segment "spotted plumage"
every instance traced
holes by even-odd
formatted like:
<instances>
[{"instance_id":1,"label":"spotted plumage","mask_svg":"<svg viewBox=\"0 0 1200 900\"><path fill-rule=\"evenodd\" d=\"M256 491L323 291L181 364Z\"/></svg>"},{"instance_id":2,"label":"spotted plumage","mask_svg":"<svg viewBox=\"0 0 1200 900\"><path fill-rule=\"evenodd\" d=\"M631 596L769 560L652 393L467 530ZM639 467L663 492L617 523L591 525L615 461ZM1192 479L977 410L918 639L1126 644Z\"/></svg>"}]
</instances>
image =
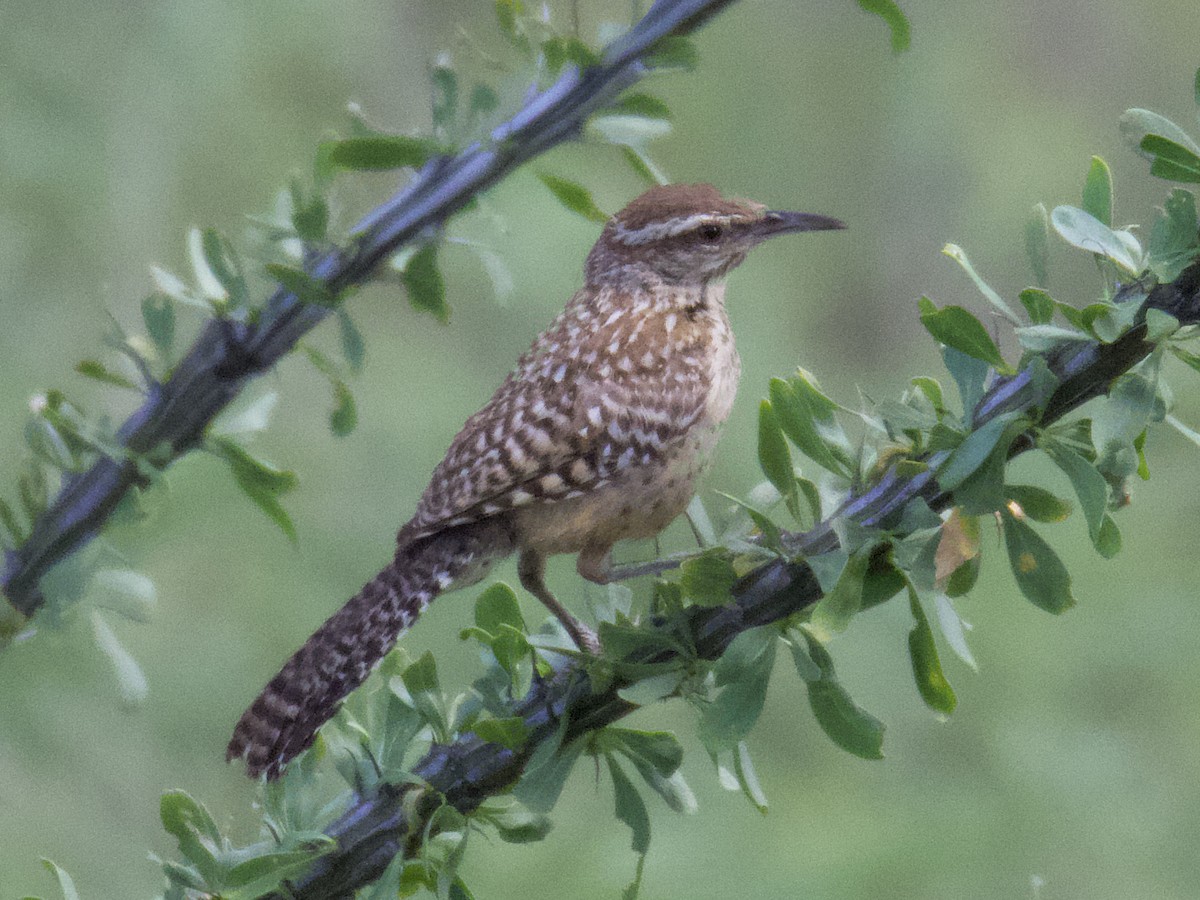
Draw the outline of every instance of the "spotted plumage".
<instances>
[{"instance_id":1,"label":"spotted plumage","mask_svg":"<svg viewBox=\"0 0 1200 900\"><path fill-rule=\"evenodd\" d=\"M518 551L521 583L550 608L581 647L596 650L594 635L560 606L541 579L547 555L578 552L578 571L591 581L607 581L609 551L617 540L655 535L686 508L734 399L740 367L724 305L724 277L756 244L777 233L843 227L835 220L803 214L770 212L759 204L722 198L709 184L652 188L610 220L585 264L585 285L524 356L486 405L466 422L436 469L412 519L399 531L396 558L319 629L275 677L239 722L226 755L245 758L250 774L275 777L287 762L311 743L316 731L438 593L478 581L495 561Z\"/></svg>"}]
</instances>

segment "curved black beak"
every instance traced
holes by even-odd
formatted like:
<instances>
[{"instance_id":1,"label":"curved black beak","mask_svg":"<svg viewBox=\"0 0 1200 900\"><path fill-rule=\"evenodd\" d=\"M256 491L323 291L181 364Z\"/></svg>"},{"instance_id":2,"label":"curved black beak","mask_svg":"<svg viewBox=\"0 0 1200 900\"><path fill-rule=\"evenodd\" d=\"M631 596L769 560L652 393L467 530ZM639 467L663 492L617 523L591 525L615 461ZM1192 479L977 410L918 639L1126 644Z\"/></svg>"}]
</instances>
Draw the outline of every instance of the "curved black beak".
<instances>
[{"instance_id":1,"label":"curved black beak","mask_svg":"<svg viewBox=\"0 0 1200 900\"><path fill-rule=\"evenodd\" d=\"M764 238L786 233L845 229L846 225L838 219L817 214L799 212L770 210L756 224L756 232Z\"/></svg>"}]
</instances>

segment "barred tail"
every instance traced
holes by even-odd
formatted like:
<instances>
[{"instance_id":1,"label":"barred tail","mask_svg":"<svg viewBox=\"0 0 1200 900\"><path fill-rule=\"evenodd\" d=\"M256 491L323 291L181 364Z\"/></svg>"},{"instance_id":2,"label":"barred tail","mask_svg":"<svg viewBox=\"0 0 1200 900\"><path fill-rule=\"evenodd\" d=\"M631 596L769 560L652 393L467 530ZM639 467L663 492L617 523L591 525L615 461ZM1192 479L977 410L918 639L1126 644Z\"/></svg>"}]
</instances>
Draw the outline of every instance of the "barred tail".
<instances>
[{"instance_id":1,"label":"barred tail","mask_svg":"<svg viewBox=\"0 0 1200 900\"><path fill-rule=\"evenodd\" d=\"M501 522L481 522L436 533L399 548L394 560L321 626L281 669L240 718L227 748L226 759L244 758L250 777L276 778L288 763L312 743L319 728L334 715L342 699L359 685L438 594L450 588L466 586L484 577L493 562L512 553L512 537Z\"/></svg>"}]
</instances>

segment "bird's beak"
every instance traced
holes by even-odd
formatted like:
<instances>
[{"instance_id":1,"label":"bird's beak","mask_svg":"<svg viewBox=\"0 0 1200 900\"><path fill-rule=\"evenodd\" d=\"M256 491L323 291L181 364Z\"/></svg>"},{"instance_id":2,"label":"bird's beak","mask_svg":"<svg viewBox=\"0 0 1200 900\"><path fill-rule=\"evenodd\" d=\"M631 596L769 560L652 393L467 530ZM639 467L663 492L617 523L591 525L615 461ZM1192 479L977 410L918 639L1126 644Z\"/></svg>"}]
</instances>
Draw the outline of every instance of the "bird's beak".
<instances>
[{"instance_id":1,"label":"bird's beak","mask_svg":"<svg viewBox=\"0 0 1200 900\"><path fill-rule=\"evenodd\" d=\"M766 212L756 224L755 231L763 239L780 234L811 231L838 230L846 228L845 224L837 219L817 214L788 211L771 211Z\"/></svg>"}]
</instances>

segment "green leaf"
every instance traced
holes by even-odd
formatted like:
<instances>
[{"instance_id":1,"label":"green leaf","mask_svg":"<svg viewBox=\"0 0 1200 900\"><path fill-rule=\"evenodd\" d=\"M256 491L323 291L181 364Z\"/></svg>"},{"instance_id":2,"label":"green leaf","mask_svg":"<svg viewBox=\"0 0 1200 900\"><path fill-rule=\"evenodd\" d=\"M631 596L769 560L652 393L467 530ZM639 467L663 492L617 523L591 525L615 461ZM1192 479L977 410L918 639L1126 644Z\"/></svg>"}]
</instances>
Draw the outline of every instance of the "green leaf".
<instances>
[{"instance_id":1,"label":"green leaf","mask_svg":"<svg viewBox=\"0 0 1200 900\"><path fill-rule=\"evenodd\" d=\"M239 260L229 241L212 228L206 228L201 233L201 245L204 259L208 269L221 285L228 300L234 308L245 306L249 299L247 283Z\"/></svg>"},{"instance_id":2,"label":"green leaf","mask_svg":"<svg viewBox=\"0 0 1200 900\"><path fill-rule=\"evenodd\" d=\"M853 617L862 608L864 584L873 548L869 546L860 549L850 555L835 585L814 607L808 624L819 640L827 640L834 634L845 631Z\"/></svg>"},{"instance_id":3,"label":"green leaf","mask_svg":"<svg viewBox=\"0 0 1200 900\"><path fill-rule=\"evenodd\" d=\"M1095 542L1095 546L1100 556L1105 559L1112 559L1119 553L1122 545L1122 538L1118 527L1112 516L1106 513L1103 517L1102 524Z\"/></svg>"},{"instance_id":4,"label":"green leaf","mask_svg":"<svg viewBox=\"0 0 1200 900\"><path fill-rule=\"evenodd\" d=\"M908 644L913 673L920 694L925 703L934 711L947 715L953 712L957 704L957 698L943 671L930 625L918 600L917 591L909 586L910 610L915 621L908 637Z\"/></svg>"},{"instance_id":5,"label":"green leaf","mask_svg":"<svg viewBox=\"0 0 1200 900\"><path fill-rule=\"evenodd\" d=\"M353 395L334 363L324 353L309 345L304 345L304 351L316 369L327 378L334 393L334 408L330 414L330 429L335 436L342 437L353 431L357 424L357 410Z\"/></svg>"},{"instance_id":6,"label":"green leaf","mask_svg":"<svg viewBox=\"0 0 1200 900\"><path fill-rule=\"evenodd\" d=\"M731 589L738 580L738 576L729 560L721 550L685 560L680 569L681 573L680 583L685 595L695 603L704 606L719 606L729 602Z\"/></svg>"},{"instance_id":7,"label":"green leaf","mask_svg":"<svg viewBox=\"0 0 1200 900\"><path fill-rule=\"evenodd\" d=\"M1101 472L1123 477L1133 475L1138 467L1138 455L1134 444L1148 424L1162 418L1155 386L1144 376L1128 372L1117 379L1110 388L1107 400L1092 416L1092 441L1097 453L1096 466Z\"/></svg>"},{"instance_id":8,"label":"green leaf","mask_svg":"<svg viewBox=\"0 0 1200 900\"><path fill-rule=\"evenodd\" d=\"M845 448L845 436L835 418L836 405L822 394L801 375L790 381L775 378L771 380L769 392L771 407L779 426L797 448L820 466L838 475L849 478L850 470L849 455Z\"/></svg>"},{"instance_id":9,"label":"green leaf","mask_svg":"<svg viewBox=\"0 0 1200 900\"><path fill-rule=\"evenodd\" d=\"M571 63L581 70L596 65L600 58L578 38L553 36L542 42L541 47L547 73L555 78L567 63Z\"/></svg>"},{"instance_id":10,"label":"green leaf","mask_svg":"<svg viewBox=\"0 0 1200 900\"><path fill-rule=\"evenodd\" d=\"M459 91L457 74L446 65L437 65L431 70L430 77L433 89L432 110L432 121L435 128L443 129L453 123L457 112Z\"/></svg>"},{"instance_id":11,"label":"green leaf","mask_svg":"<svg viewBox=\"0 0 1200 900\"><path fill-rule=\"evenodd\" d=\"M545 839L552 827L552 821L548 816L518 808L506 810L502 813L489 815L488 820L496 829L499 837L506 842L516 844L536 842Z\"/></svg>"},{"instance_id":12,"label":"green leaf","mask_svg":"<svg viewBox=\"0 0 1200 900\"><path fill-rule=\"evenodd\" d=\"M1037 285L1044 288L1048 284L1049 234L1049 215L1044 204L1038 203L1033 207L1031 215L1025 226L1025 250Z\"/></svg>"},{"instance_id":13,"label":"green leaf","mask_svg":"<svg viewBox=\"0 0 1200 900\"><path fill-rule=\"evenodd\" d=\"M777 643L776 631L768 625L741 633L730 644L714 668L717 684L721 689L715 698L702 707L698 733L706 749L713 755L734 748L750 731L760 715L775 657Z\"/></svg>"},{"instance_id":14,"label":"green leaf","mask_svg":"<svg viewBox=\"0 0 1200 900\"><path fill-rule=\"evenodd\" d=\"M1026 598L1041 609L1057 615L1075 605L1076 601L1071 592L1071 579L1064 565L1047 543L1026 523L1005 510L1003 516L1004 536L1011 567L1019 588Z\"/></svg>"},{"instance_id":15,"label":"green leaf","mask_svg":"<svg viewBox=\"0 0 1200 900\"><path fill-rule=\"evenodd\" d=\"M744 794L762 815L768 812L768 802L757 775L745 741L741 741L733 751L734 770L738 783Z\"/></svg>"},{"instance_id":16,"label":"green leaf","mask_svg":"<svg viewBox=\"0 0 1200 900\"><path fill-rule=\"evenodd\" d=\"M610 144L637 149L643 149L652 141L665 136L671 132L672 128L668 120L634 115L623 115L611 114L592 118L588 123L588 129Z\"/></svg>"},{"instance_id":17,"label":"green leaf","mask_svg":"<svg viewBox=\"0 0 1200 900\"><path fill-rule=\"evenodd\" d=\"M318 193L306 199L298 180L293 180L290 186L291 208L291 222L297 236L306 244L317 244L325 241L330 213L328 205Z\"/></svg>"},{"instance_id":18,"label":"green leaf","mask_svg":"<svg viewBox=\"0 0 1200 900\"><path fill-rule=\"evenodd\" d=\"M28 461L24 466L18 480L19 495L22 507L28 519L32 522L37 519L49 502L49 489L43 467L32 461Z\"/></svg>"},{"instance_id":19,"label":"green leaf","mask_svg":"<svg viewBox=\"0 0 1200 900\"><path fill-rule=\"evenodd\" d=\"M563 206L589 220L603 224L607 222L609 217L598 208L587 188L577 182L544 172L536 174L540 181L547 187Z\"/></svg>"},{"instance_id":20,"label":"green leaf","mask_svg":"<svg viewBox=\"0 0 1200 900\"><path fill-rule=\"evenodd\" d=\"M476 722L469 729L483 740L500 745L510 750L519 750L528 739L530 732L523 719L519 716L503 718L483 719Z\"/></svg>"},{"instance_id":21,"label":"green leaf","mask_svg":"<svg viewBox=\"0 0 1200 900\"><path fill-rule=\"evenodd\" d=\"M669 120L671 116L670 110L666 103L657 97L646 93L635 93L623 94L610 108L618 113L628 115Z\"/></svg>"},{"instance_id":22,"label":"green leaf","mask_svg":"<svg viewBox=\"0 0 1200 900\"><path fill-rule=\"evenodd\" d=\"M218 864L216 855L224 849L224 843L215 822L205 807L182 790L171 790L164 793L160 802L160 819L165 830L177 840L180 854L199 871L206 880L212 882L220 877L222 867Z\"/></svg>"},{"instance_id":23,"label":"green leaf","mask_svg":"<svg viewBox=\"0 0 1200 900\"><path fill-rule=\"evenodd\" d=\"M670 35L659 40L654 46L652 52L643 57L643 63L650 69L677 69L688 72L693 71L699 63L699 54L693 42L684 36Z\"/></svg>"},{"instance_id":24,"label":"green leaf","mask_svg":"<svg viewBox=\"0 0 1200 900\"><path fill-rule=\"evenodd\" d=\"M247 496L267 514L293 543L297 540L295 526L276 498L295 488L298 480L294 472L282 470L267 462L255 457L231 439L219 437L209 437L208 444L213 451L226 460L238 485Z\"/></svg>"},{"instance_id":25,"label":"green leaf","mask_svg":"<svg viewBox=\"0 0 1200 900\"><path fill-rule=\"evenodd\" d=\"M424 245L415 252L408 261L402 273L402 279L411 305L417 310L431 313L438 321L444 324L449 320L450 311L445 299L445 285L437 261L438 244L433 241Z\"/></svg>"},{"instance_id":26,"label":"green leaf","mask_svg":"<svg viewBox=\"0 0 1200 900\"><path fill-rule=\"evenodd\" d=\"M935 597L935 610L940 631L947 643L959 658L974 671L978 671L978 666L966 641L964 624L948 595L938 593Z\"/></svg>"},{"instance_id":27,"label":"green leaf","mask_svg":"<svg viewBox=\"0 0 1200 900\"><path fill-rule=\"evenodd\" d=\"M1158 135L1180 145L1196 154L1200 154L1200 148L1185 131L1169 119L1148 110L1135 108L1126 111L1120 118L1119 127L1122 136L1130 146L1145 158L1152 159L1154 155L1141 146L1144 138L1149 135Z\"/></svg>"},{"instance_id":28,"label":"green leaf","mask_svg":"<svg viewBox=\"0 0 1200 900\"><path fill-rule=\"evenodd\" d=\"M297 268L277 263L267 263L265 268L269 276L280 284L282 288L292 294L302 303L329 308L336 307L340 301L339 296L320 280Z\"/></svg>"},{"instance_id":29,"label":"green leaf","mask_svg":"<svg viewBox=\"0 0 1200 900\"><path fill-rule=\"evenodd\" d=\"M943 390L940 383L934 378L923 376L916 376L911 379L911 384L919 390L940 417L945 410L945 403Z\"/></svg>"},{"instance_id":30,"label":"green leaf","mask_svg":"<svg viewBox=\"0 0 1200 900\"><path fill-rule=\"evenodd\" d=\"M991 367L983 361L976 359L950 346L945 346L942 353L944 362L956 384L963 407L964 419L969 422L983 394L984 385Z\"/></svg>"},{"instance_id":31,"label":"green leaf","mask_svg":"<svg viewBox=\"0 0 1200 900\"><path fill-rule=\"evenodd\" d=\"M952 491L983 466L997 449L1006 429L1014 421L1014 414L1007 414L993 419L969 434L938 471L938 483L943 490Z\"/></svg>"},{"instance_id":32,"label":"green leaf","mask_svg":"<svg viewBox=\"0 0 1200 900\"><path fill-rule=\"evenodd\" d=\"M1176 345L1171 345L1169 348L1174 356L1175 356L1195 371L1200 373L1200 355L1194 354Z\"/></svg>"},{"instance_id":33,"label":"green leaf","mask_svg":"<svg viewBox=\"0 0 1200 900\"><path fill-rule=\"evenodd\" d=\"M500 101L498 94L491 87L481 84L475 84L472 90L469 101L469 110L473 116L486 116L498 108Z\"/></svg>"},{"instance_id":34,"label":"green leaf","mask_svg":"<svg viewBox=\"0 0 1200 900\"><path fill-rule=\"evenodd\" d=\"M1020 321L1016 314L1008 304L978 274L970 262L962 248L954 244L947 244L942 248L942 253L957 262L970 278L977 288L994 308L1014 325L1019 325Z\"/></svg>"},{"instance_id":35,"label":"green leaf","mask_svg":"<svg viewBox=\"0 0 1200 900\"><path fill-rule=\"evenodd\" d=\"M92 589L99 593L96 599L97 605L116 612L129 619L143 623L148 622L157 601L156 589L153 581L146 574L126 569L99 569L94 574L92 580Z\"/></svg>"},{"instance_id":36,"label":"green leaf","mask_svg":"<svg viewBox=\"0 0 1200 900\"><path fill-rule=\"evenodd\" d=\"M149 689L145 675L136 661L123 646L108 624L97 610L93 610L91 617L95 642L108 660L116 677L122 704L128 708L134 708L141 705L146 699Z\"/></svg>"},{"instance_id":37,"label":"green leaf","mask_svg":"<svg viewBox=\"0 0 1200 900\"><path fill-rule=\"evenodd\" d=\"M342 306L337 311L342 351L351 372L356 374L361 371L365 356L365 345L362 335L353 320Z\"/></svg>"},{"instance_id":38,"label":"green leaf","mask_svg":"<svg viewBox=\"0 0 1200 900\"><path fill-rule=\"evenodd\" d=\"M232 436L256 434L267 428L279 398L278 393L273 390L261 395L249 402L222 413L213 429L215 433L226 436Z\"/></svg>"},{"instance_id":39,"label":"green leaf","mask_svg":"<svg viewBox=\"0 0 1200 900\"><path fill-rule=\"evenodd\" d=\"M768 479L785 499L791 509L796 504L796 486L789 449L770 402L764 399L760 402L758 426L758 456L760 467Z\"/></svg>"},{"instance_id":40,"label":"green leaf","mask_svg":"<svg viewBox=\"0 0 1200 900\"><path fill-rule=\"evenodd\" d=\"M1036 353L1044 353L1066 342L1079 342L1092 340L1091 336L1085 332L1048 324L1041 324L1014 329L1015 334L1023 347Z\"/></svg>"},{"instance_id":41,"label":"green leaf","mask_svg":"<svg viewBox=\"0 0 1200 900\"><path fill-rule=\"evenodd\" d=\"M139 386L122 375L108 370L101 362L94 360L83 360L76 365L75 370L80 374L97 381L123 388L133 390L139 390Z\"/></svg>"},{"instance_id":42,"label":"green leaf","mask_svg":"<svg viewBox=\"0 0 1200 900\"><path fill-rule=\"evenodd\" d=\"M400 136L377 135L351 138L326 143L327 161L336 168L363 171L380 171L406 167L418 168L435 155L445 151L431 139Z\"/></svg>"},{"instance_id":43,"label":"green leaf","mask_svg":"<svg viewBox=\"0 0 1200 900\"><path fill-rule=\"evenodd\" d=\"M603 734L605 745L626 756L646 783L676 812L695 812L696 802L694 795L678 770L683 758L683 749L677 738L670 732L650 732L608 727Z\"/></svg>"},{"instance_id":44,"label":"green leaf","mask_svg":"<svg viewBox=\"0 0 1200 900\"><path fill-rule=\"evenodd\" d=\"M632 833L632 850L643 855L648 851L650 838L650 825L648 813L644 802L639 793L612 756L608 756L607 761L614 788L616 817L630 828Z\"/></svg>"},{"instance_id":45,"label":"green leaf","mask_svg":"<svg viewBox=\"0 0 1200 900\"><path fill-rule=\"evenodd\" d=\"M1047 523L1055 523L1063 521L1068 518L1072 510L1070 503L1057 497L1045 489L1031 485L1005 485L1006 495L1019 506L1024 515L1036 522Z\"/></svg>"},{"instance_id":46,"label":"green leaf","mask_svg":"<svg viewBox=\"0 0 1200 900\"><path fill-rule=\"evenodd\" d=\"M891 49L897 53L908 50L911 42L910 25L905 15L897 3L892 0L858 0L859 6L865 11L881 17L890 29L891 35Z\"/></svg>"},{"instance_id":47,"label":"green leaf","mask_svg":"<svg viewBox=\"0 0 1200 900\"><path fill-rule=\"evenodd\" d=\"M0 522L10 538L9 547L11 548L24 541L27 532L20 524L14 511L7 501L0 499Z\"/></svg>"},{"instance_id":48,"label":"green leaf","mask_svg":"<svg viewBox=\"0 0 1200 900\"><path fill-rule=\"evenodd\" d=\"M663 777L671 776L680 766L683 758L683 747L673 733L665 731L644 731L610 726L603 731L606 737L615 741L617 748L632 759L636 758L644 761Z\"/></svg>"},{"instance_id":49,"label":"green leaf","mask_svg":"<svg viewBox=\"0 0 1200 900\"><path fill-rule=\"evenodd\" d=\"M820 678L807 681L810 705L817 721L830 739L844 750L863 759L883 759L882 745L885 726L877 719L856 705L837 679L832 659L821 643L802 630L806 643L807 655L820 673Z\"/></svg>"},{"instance_id":50,"label":"green leaf","mask_svg":"<svg viewBox=\"0 0 1200 900\"><path fill-rule=\"evenodd\" d=\"M1140 262L1131 251L1130 247L1120 235L1128 232L1117 233L1085 211L1072 206L1057 206L1051 216L1052 224L1061 237L1074 246L1110 260L1127 273L1135 275L1141 271Z\"/></svg>"},{"instance_id":51,"label":"green leaf","mask_svg":"<svg viewBox=\"0 0 1200 900\"><path fill-rule=\"evenodd\" d=\"M561 793L571 769L583 751L583 742L576 742L564 747L560 747L560 740L549 740L542 743L534 752L513 792L514 797L535 813L544 813L552 809Z\"/></svg>"},{"instance_id":52,"label":"green leaf","mask_svg":"<svg viewBox=\"0 0 1200 900\"><path fill-rule=\"evenodd\" d=\"M1100 539L1100 530L1104 523L1105 512L1108 507L1108 484L1097 468L1073 450L1058 442L1046 441L1040 446L1055 464L1060 468L1070 481L1077 497L1093 543Z\"/></svg>"},{"instance_id":53,"label":"green leaf","mask_svg":"<svg viewBox=\"0 0 1200 900\"><path fill-rule=\"evenodd\" d=\"M1158 309L1151 308L1146 310L1145 316L1146 332L1146 341L1153 343L1159 343L1175 334L1180 328L1180 321L1173 316Z\"/></svg>"},{"instance_id":54,"label":"green leaf","mask_svg":"<svg viewBox=\"0 0 1200 900\"><path fill-rule=\"evenodd\" d=\"M1014 371L1004 360L998 348L984 327L975 316L964 308L956 306L948 306L939 310L927 297L922 297L919 304L921 322L933 337L941 343L954 348L967 355L986 362L1001 373L1010 374Z\"/></svg>"},{"instance_id":55,"label":"green leaf","mask_svg":"<svg viewBox=\"0 0 1200 900\"><path fill-rule=\"evenodd\" d=\"M1150 268L1158 279L1164 282L1173 281L1200 251L1200 237L1198 231L1197 213L1194 194L1184 189L1176 188L1165 203L1162 214L1157 217L1152 227L1147 249Z\"/></svg>"},{"instance_id":56,"label":"green leaf","mask_svg":"<svg viewBox=\"0 0 1200 900\"><path fill-rule=\"evenodd\" d=\"M331 837L321 840L314 840L309 846L263 853L236 865L229 871L224 881L233 889L220 891L220 900L255 900L275 891L288 878L302 873L311 867L314 860L336 848L336 843Z\"/></svg>"},{"instance_id":57,"label":"green leaf","mask_svg":"<svg viewBox=\"0 0 1200 900\"><path fill-rule=\"evenodd\" d=\"M1028 288L1021 291L1019 297L1021 302L1034 325L1041 325L1049 323L1052 319L1055 311L1055 301L1046 291L1036 288Z\"/></svg>"},{"instance_id":58,"label":"green leaf","mask_svg":"<svg viewBox=\"0 0 1200 900\"><path fill-rule=\"evenodd\" d=\"M358 419L356 406L353 396L348 387L344 382L339 381L334 384L335 398L335 407L330 416L330 426L334 435L339 437L347 435L356 427Z\"/></svg>"},{"instance_id":59,"label":"green leaf","mask_svg":"<svg viewBox=\"0 0 1200 900\"><path fill-rule=\"evenodd\" d=\"M399 675L399 679L407 693L412 706L434 733L436 740L444 741L447 737L448 727L442 706L443 700L434 657L431 652L426 651L420 658L405 668ZM391 685L394 693L401 695L392 679Z\"/></svg>"},{"instance_id":60,"label":"green leaf","mask_svg":"<svg viewBox=\"0 0 1200 900\"><path fill-rule=\"evenodd\" d=\"M621 698L638 706L645 706L663 700L676 694L684 677L682 673L675 671L642 678L627 686L619 689L618 693Z\"/></svg>"},{"instance_id":61,"label":"green leaf","mask_svg":"<svg viewBox=\"0 0 1200 900\"><path fill-rule=\"evenodd\" d=\"M490 634L498 634L502 625L506 625L522 633L527 633L527 627L522 615L515 592L506 583L498 582L487 589L477 598L474 610L474 620L477 626Z\"/></svg>"},{"instance_id":62,"label":"green leaf","mask_svg":"<svg viewBox=\"0 0 1200 900\"><path fill-rule=\"evenodd\" d=\"M661 185L670 183L669 177L656 166L644 149L626 145L619 148L624 159L631 169L649 186Z\"/></svg>"},{"instance_id":63,"label":"green leaf","mask_svg":"<svg viewBox=\"0 0 1200 900\"><path fill-rule=\"evenodd\" d=\"M141 306L143 320L149 336L163 359L169 358L174 343L176 317L174 306L169 297L159 294L152 294L143 300Z\"/></svg>"},{"instance_id":64,"label":"green leaf","mask_svg":"<svg viewBox=\"0 0 1200 900\"><path fill-rule=\"evenodd\" d=\"M764 545L777 551L780 546L781 534L780 528L766 515L752 506L738 498L726 493L717 491L718 495L730 501L745 512L757 529L761 532Z\"/></svg>"},{"instance_id":65,"label":"green leaf","mask_svg":"<svg viewBox=\"0 0 1200 900\"><path fill-rule=\"evenodd\" d=\"M1097 156L1093 156L1082 194L1081 209L1106 226L1112 228L1113 204L1113 183L1110 169L1103 159Z\"/></svg>"},{"instance_id":66,"label":"green leaf","mask_svg":"<svg viewBox=\"0 0 1200 900\"><path fill-rule=\"evenodd\" d=\"M46 858L41 858L42 866L56 879L63 900L80 900L80 896L70 875L54 862Z\"/></svg>"},{"instance_id":67,"label":"green leaf","mask_svg":"<svg viewBox=\"0 0 1200 900\"><path fill-rule=\"evenodd\" d=\"M1148 134L1140 141L1140 149L1152 158L1151 174L1167 180L1190 183L1200 183L1200 155L1188 147L1161 135Z\"/></svg>"},{"instance_id":68,"label":"green leaf","mask_svg":"<svg viewBox=\"0 0 1200 900\"><path fill-rule=\"evenodd\" d=\"M497 20L501 30L510 40L516 40L518 36L517 28L518 18L524 11L522 0L496 0L495 9Z\"/></svg>"}]
</instances>

